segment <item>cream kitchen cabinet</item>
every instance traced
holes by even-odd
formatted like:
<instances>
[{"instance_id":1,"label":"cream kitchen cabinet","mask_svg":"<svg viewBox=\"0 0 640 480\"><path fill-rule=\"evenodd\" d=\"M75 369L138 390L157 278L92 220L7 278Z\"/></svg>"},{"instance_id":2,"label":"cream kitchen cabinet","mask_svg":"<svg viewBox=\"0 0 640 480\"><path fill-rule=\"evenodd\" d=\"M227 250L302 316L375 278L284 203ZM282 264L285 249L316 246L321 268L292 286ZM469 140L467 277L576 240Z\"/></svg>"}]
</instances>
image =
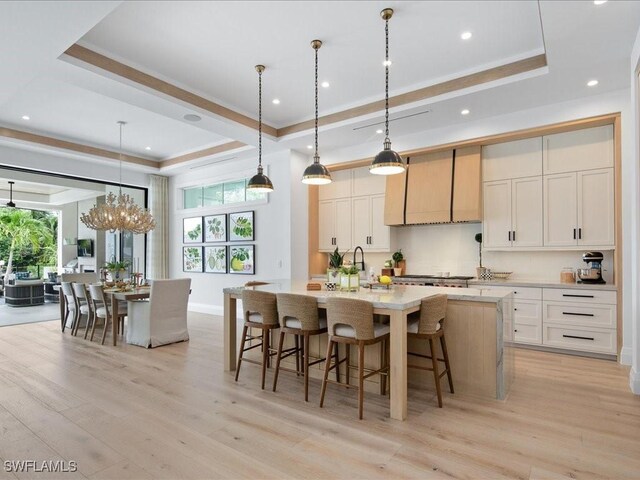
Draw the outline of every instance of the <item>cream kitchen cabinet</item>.
<instances>
[{"instance_id":1,"label":"cream kitchen cabinet","mask_svg":"<svg viewBox=\"0 0 640 480\"><path fill-rule=\"evenodd\" d=\"M613 247L615 243L614 173L613 168L599 169L557 174L544 176L544 245L555 247L581 246L588 247Z\"/></svg>"},{"instance_id":2,"label":"cream kitchen cabinet","mask_svg":"<svg viewBox=\"0 0 640 480\"><path fill-rule=\"evenodd\" d=\"M502 180L484 183L483 192L484 215L483 228L483 240L485 248L516 247L542 247L542 176Z\"/></svg>"},{"instance_id":3,"label":"cream kitchen cabinet","mask_svg":"<svg viewBox=\"0 0 640 480\"><path fill-rule=\"evenodd\" d=\"M391 250L391 229L384 224L384 213L385 195L383 194L355 197L351 198L352 214L352 221L353 229L352 231L353 247L360 246L366 251L377 252L387 252Z\"/></svg>"},{"instance_id":4,"label":"cream kitchen cabinet","mask_svg":"<svg viewBox=\"0 0 640 480\"><path fill-rule=\"evenodd\" d=\"M319 202L318 217L318 222L319 241L318 245L319 251L328 252L334 251L337 246L342 253L352 247L352 231L351 198L346 199L324 200Z\"/></svg>"},{"instance_id":5,"label":"cream kitchen cabinet","mask_svg":"<svg viewBox=\"0 0 640 480\"><path fill-rule=\"evenodd\" d=\"M351 195L354 196L385 194L386 186L386 176L380 175L374 175L370 173L369 166L357 168L350 170L352 173L352 184Z\"/></svg>"},{"instance_id":6,"label":"cream kitchen cabinet","mask_svg":"<svg viewBox=\"0 0 640 480\"><path fill-rule=\"evenodd\" d=\"M582 171L594 169L610 168L614 167L613 128L612 124L599 127L589 128L556 134L543 137L544 148L543 155L543 174L548 175L561 173Z\"/></svg>"},{"instance_id":7,"label":"cream kitchen cabinet","mask_svg":"<svg viewBox=\"0 0 640 480\"><path fill-rule=\"evenodd\" d=\"M319 186L318 195L320 201L344 198L350 198L352 194L352 170L340 170L331 172L332 182L328 184Z\"/></svg>"},{"instance_id":8,"label":"cream kitchen cabinet","mask_svg":"<svg viewBox=\"0 0 640 480\"><path fill-rule=\"evenodd\" d=\"M542 175L542 165L543 161L542 150L542 138L540 137L526 139L490 145L482 147L482 175L485 182L492 181L526 177L538 176Z\"/></svg>"}]
</instances>

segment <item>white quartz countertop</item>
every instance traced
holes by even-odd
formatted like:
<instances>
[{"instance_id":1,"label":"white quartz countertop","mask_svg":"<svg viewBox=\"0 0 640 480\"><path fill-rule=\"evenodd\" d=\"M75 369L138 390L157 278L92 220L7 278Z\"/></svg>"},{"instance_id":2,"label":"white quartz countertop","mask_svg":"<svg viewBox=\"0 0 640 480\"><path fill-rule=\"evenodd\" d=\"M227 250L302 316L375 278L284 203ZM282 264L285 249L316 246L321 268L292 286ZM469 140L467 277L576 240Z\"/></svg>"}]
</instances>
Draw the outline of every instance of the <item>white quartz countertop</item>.
<instances>
[{"instance_id":1,"label":"white quartz countertop","mask_svg":"<svg viewBox=\"0 0 640 480\"><path fill-rule=\"evenodd\" d=\"M371 302L375 308L383 308L397 310L402 310L420 305L422 299L428 297L439 294L446 294L450 300L469 301L491 303L497 303L512 295L512 291L508 289L493 289L489 290L477 288L460 288L394 285L387 289L374 289L362 288L358 291L354 292L328 291L324 289L319 291L306 291L306 281L276 280L264 280L270 284L253 288L257 290L267 291L275 293L297 293L316 297L320 304L325 303L327 298L334 297L361 299ZM223 289L224 294L239 295L245 287L232 287Z\"/></svg>"},{"instance_id":2,"label":"white quartz countertop","mask_svg":"<svg viewBox=\"0 0 640 480\"><path fill-rule=\"evenodd\" d=\"M595 290L603 290L614 291L616 290L616 286L612 284L596 284L562 283L558 281L529 279L512 279L502 280L500 279L484 280L473 279L468 281L469 285L478 286L521 287L544 288L580 289Z\"/></svg>"}]
</instances>

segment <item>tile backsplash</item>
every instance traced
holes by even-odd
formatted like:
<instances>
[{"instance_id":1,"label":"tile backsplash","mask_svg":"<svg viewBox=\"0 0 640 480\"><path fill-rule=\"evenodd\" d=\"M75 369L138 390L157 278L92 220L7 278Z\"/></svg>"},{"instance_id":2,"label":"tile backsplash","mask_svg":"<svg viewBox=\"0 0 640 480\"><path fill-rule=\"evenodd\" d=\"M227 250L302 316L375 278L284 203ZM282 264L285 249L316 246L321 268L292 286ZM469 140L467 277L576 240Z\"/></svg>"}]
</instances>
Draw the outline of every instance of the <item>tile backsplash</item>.
<instances>
[{"instance_id":1,"label":"tile backsplash","mask_svg":"<svg viewBox=\"0 0 640 480\"><path fill-rule=\"evenodd\" d=\"M397 238L396 247L402 248L407 264L407 274L430 274L447 271L454 275L475 275L478 264L478 244L474 241L475 234L482 232L482 224L455 224L451 225L434 225L395 227ZM587 266L581 259L583 251L531 251L483 252L483 265L495 271L512 271L512 279L557 281L560 276L560 272L563 267L581 268ZM367 272L370 267L374 267L377 271L384 265L384 261L391 258L391 253L366 253L365 257ZM604 251L604 276L607 283L613 283L613 251Z\"/></svg>"}]
</instances>

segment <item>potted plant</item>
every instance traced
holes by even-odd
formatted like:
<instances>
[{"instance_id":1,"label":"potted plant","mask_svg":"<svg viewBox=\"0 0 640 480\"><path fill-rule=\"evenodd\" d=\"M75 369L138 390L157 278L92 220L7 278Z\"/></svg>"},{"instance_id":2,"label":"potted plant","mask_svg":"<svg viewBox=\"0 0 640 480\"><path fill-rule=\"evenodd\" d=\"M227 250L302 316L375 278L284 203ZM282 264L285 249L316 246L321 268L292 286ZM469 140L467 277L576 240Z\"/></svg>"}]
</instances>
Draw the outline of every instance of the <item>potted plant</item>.
<instances>
[{"instance_id":1,"label":"potted plant","mask_svg":"<svg viewBox=\"0 0 640 480\"><path fill-rule=\"evenodd\" d=\"M114 261L105 263L106 270L110 273L112 281L117 281L126 276L127 270L129 266L129 260L118 261Z\"/></svg>"},{"instance_id":2,"label":"potted plant","mask_svg":"<svg viewBox=\"0 0 640 480\"><path fill-rule=\"evenodd\" d=\"M343 266L340 270L340 291L358 291L360 286L360 273L358 267L355 265L348 266Z\"/></svg>"},{"instance_id":3,"label":"potted plant","mask_svg":"<svg viewBox=\"0 0 640 480\"><path fill-rule=\"evenodd\" d=\"M482 266L482 242L483 240L482 233L477 233L475 236L475 240L478 244L479 252L479 267L476 268L477 276L478 279L482 278L482 277L486 270L487 269Z\"/></svg>"},{"instance_id":4,"label":"potted plant","mask_svg":"<svg viewBox=\"0 0 640 480\"><path fill-rule=\"evenodd\" d=\"M392 258L392 259L394 263L394 276L398 276L402 275L402 269L403 271L402 263L400 262L404 262L404 257L401 249L400 249L393 253Z\"/></svg>"},{"instance_id":5,"label":"potted plant","mask_svg":"<svg viewBox=\"0 0 640 480\"><path fill-rule=\"evenodd\" d=\"M348 250L341 254L340 254L337 246L333 253L329 254L329 268L327 268L327 281L333 283L338 283L339 273L340 275L340 269L342 265L344 256L348 251Z\"/></svg>"}]
</instances>

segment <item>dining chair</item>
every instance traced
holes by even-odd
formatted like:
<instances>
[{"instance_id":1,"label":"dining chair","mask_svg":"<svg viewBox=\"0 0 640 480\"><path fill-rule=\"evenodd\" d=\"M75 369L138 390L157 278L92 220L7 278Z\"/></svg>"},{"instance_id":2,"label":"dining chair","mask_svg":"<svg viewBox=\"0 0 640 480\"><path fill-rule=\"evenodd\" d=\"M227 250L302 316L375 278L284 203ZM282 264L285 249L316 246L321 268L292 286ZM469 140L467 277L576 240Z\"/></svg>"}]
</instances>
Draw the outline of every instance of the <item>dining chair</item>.
<instances>
[{"instance_id":1,"label":"dining chair","mask_svg":"<svg viewBox=\"0 0 640 480\"><path fill-rule=\"evenodd\" d=\"M78 318L72 330L72 335L76 337L79 326L84 316L86 317L85 326L85 337L86 339L86 334L92 315L91 301L89 300L86 286L82 283L73 282L72 285L76 300L76 307L78 314Z\"/></svg>"},{"instance_id":2,"label":"dining chair","mask_svg":"<svg viewBox=\"0 0 640 480\"><path fill-rule=\"evenodd\" d=\"M436 295L422 299L419 312L409 319L407 330L409 338L414 338L428 341L430 351L430 355L426 355L410 352L409 355L432 360L430 367L422 365L408 364L406 367L430 371L433 371L438 402L438 405L441 409L443 405L442 398L442 394L440 382L442 377L447 374L450 392L454 393L451 369L446 344L444 333L444 323L446 319L447 301L447 295ZM439 338L443 358L437 358L436 342ZM445 369L440 374L438 361L445 363Z\"/></svg>"},{"instance_id":3,"label":"dining chair","mask_svg":"<svg viewBox=\"0 0 640 480\"><path fill-rule=\"evenodd\" d=\"M106 298L104 291L103 286L98 284L89 284L89 291L94 311L94 320L92 323L90 341L94 340L93 339L97 318L103 319L104 326L101 343L103 346L105 341L110 319L112 316L110 310L109 303ZM116 315L118 321L123 320L127 313L127 305L120 302L118 311Z\"/></svg>"},{"instance_id":4,"label":"dining chair","mask_svg":"<svg viewBox=\"0 0 640 480\"><path fill-rule=\"evenodd\" d=\"M63 316L61 319L61 329L64 333L66 326L67 322L70 315L72 315L72 322L70 326L72 333L75 326L79 311L77 307L77 302L75 294L73 289L72 282L61 282L61 286L62 294L65 300L65 311Z\"/></svg>"},{"instance_id":5,"label":"dining chair","mask_svg":"<svg viewBox=\"0 0 640 480\"><path fill-rule=\"evenodd\" d=\"M325 367L321 390L320 407L323 407L327 383L335 383L340 386L349 387L350 366L349 361L351 345L356 345L358 349L358 409L359 419L363 419L364 383L365 379L377 374L381 376L381 393L386 395L386 381L389 370L388 348L380 360L380 367L375 370L364 368L365 348L366 346L383 342L388 343L390 331L389 325L374 322L373 305L369 302L357 299L330 297L326 302L329 341L328 342ZM329 371L346 362L347 375L345 385L328 380ZM330 359L334 344L342 343L346 345L346 357L342 360L336 360L332 366Z\"/></svg>"},{"instance_id":6,"label":"dining chair","mask_svg":"<svg viewBox=\"0 0 640 480\"><path fill-rule=\"evenodd\" d=\"M266 370L271 356L278 353L270 347L270 331L280 328L277 309L277 299L274 293L253 290L249 290L245 288L242 293L242 302L244 321L241 345L238 357L235 378L236 382L238 379L241 365L243 361L260 365L262 366L261 388L264 389L265 384ZM262 361L258 361L248 358L244 358L244 352L251 350L260 346L262 350ZM249 333L249 328L255 328L261 330L261 342L250 346L246 347L246 342L256 338Z\"/></svg>"},{"instance_id":7,"label":"dining chair","mask_svg":"<svg viewBox=\"0 0 640 480\"><path fill-rule=\"evenodd\" d=\"M150 348L177 342L189 340L187 321L188 300L190 291L191 279L187 278L177 279L154 280L151 285L149 300L128 300L128 322L126 334L126 342L132 344Z\"/></svg>"},{"instance_id":8,"label":"dining chair","mask_svg":"<svg viewBox=\"0 0 640 480\"><path fill-rule=\"evenodd\" d=\"M310 363L310 337L327 333L327 319L319 316L317 299L311 296L294 294L277 293L277 307L280 325L280 333L276 357L276 362L273 386L273 391L276 391L281 361L292 355L296 355L296 368L295 373L299 374L301 370L304 378L304 393L305 401L308 401L309 367L324 362L327 358L317 358ZM284 340L286 334L294 335L294 347L283 349ZM338 345L336 342L334 354L337 362L338 356ZM339 381L339 368L336 368L336 381ZM302 352L302 366L299 358ZM299 341L300 336L302 340L302 346ZM282 369L288 371L294 372L289 369Z\"/></svg>"}]
</instances>

